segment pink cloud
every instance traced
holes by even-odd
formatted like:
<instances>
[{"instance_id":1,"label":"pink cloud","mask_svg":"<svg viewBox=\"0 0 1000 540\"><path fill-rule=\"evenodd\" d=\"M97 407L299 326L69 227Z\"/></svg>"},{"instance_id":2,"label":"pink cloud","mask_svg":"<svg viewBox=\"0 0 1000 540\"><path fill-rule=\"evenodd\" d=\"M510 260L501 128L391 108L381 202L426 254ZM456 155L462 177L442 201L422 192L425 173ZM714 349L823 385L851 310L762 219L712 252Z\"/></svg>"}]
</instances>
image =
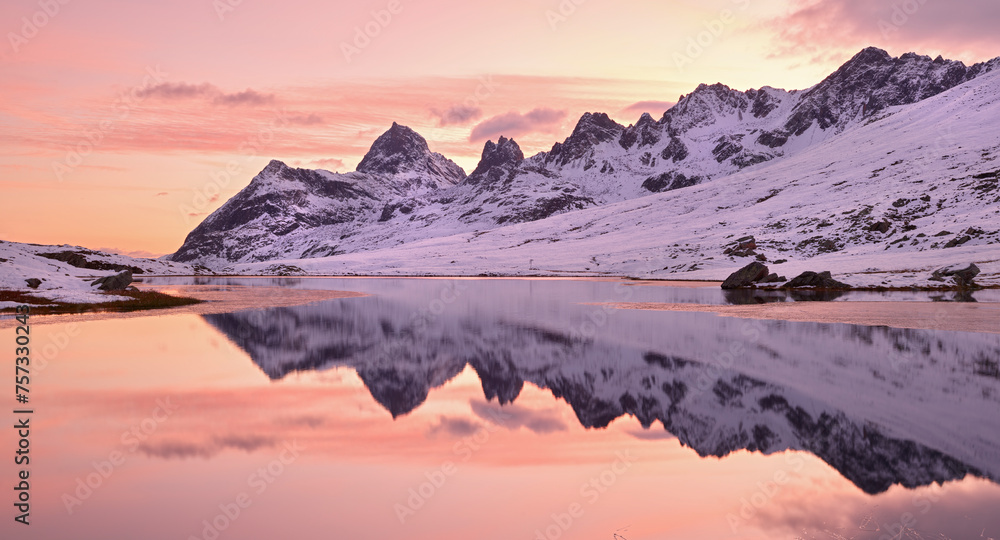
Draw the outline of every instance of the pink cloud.
<instances>
[{"instance_id":1,"label":"pink cloud","mask_svg":"<svg viewBox=\"0 0 1000 540\"><path fill-rule=\"evenodd\" d=\"M811 62L821 64L842 61L863 48L872 45L885 48L895 55L910 52L932 55L941 54L947 57L973 62L991 59L1000 52L1000 37L995 28L995 21L1000 19L1000 4L992 0L969 0L959 9L946 2L932 2L924 0L816 0L764 24L775 32L773 57L808 57Z\"/></svg>"},{"instance_id":2,"label":"pink cloud","mask_svg":"<svg viewBox=\"0 0 1000 540\"><path fill-rule=\"evenodd\" d=\"M547 108L537 108L526 113L510 112L490 118L478 124L473 128L469 138L470 142L482 141L500 136L515 137L529 133L540 132L551 133L557 131L562 121L567 116L567 111Z\"/></svg>"},{"instance_id":3,"label":"pink cloud","mask_svg":"<svg viewBox=\"0 0 1000 540\"><path fill-rule=\"evenodd\" d=\"M464 125L481 117L483 113L482 109L479 107L463 105L455 105L443 111L436 109L431 109L431 114L438 119L438 126L441 127L453 125Z\"/></svg>"},{"instance_id":4,"label":"pink cloud","mask_svg":"<svg viewBox=\"0 0 1000 540\"><path fill-rule=\"evenodd\" d=\"M205 99L216 105L235 106L240 106L244 105L253 106L267 105L275 102L275 94L265 94L252 89L248 89L241 92L226 93L211 83L194 84L179 82L165 82L142 89L139 93L141 97L146 98L170 100Z\"/></svg>"}]
</instances>

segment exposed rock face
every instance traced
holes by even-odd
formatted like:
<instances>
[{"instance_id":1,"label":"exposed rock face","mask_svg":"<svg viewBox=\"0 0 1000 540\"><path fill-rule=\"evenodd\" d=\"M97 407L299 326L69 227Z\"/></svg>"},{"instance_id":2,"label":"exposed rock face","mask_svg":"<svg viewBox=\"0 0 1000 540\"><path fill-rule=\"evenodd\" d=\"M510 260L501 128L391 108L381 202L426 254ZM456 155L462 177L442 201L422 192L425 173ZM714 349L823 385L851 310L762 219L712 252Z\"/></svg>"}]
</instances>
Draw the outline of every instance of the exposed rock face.
<instances>
[{"instance_id":1,"label":"exposed rock face","mask_svg":"<svg viewBox=\"0 0 1000 540\"><path fill-rule=\"evenodd\" d=\"M692 186L698 184L703 178L696 176L689 177L682 173L673 172L669 172L647 178L642 184L642 188L648 191L655 193L664 192Z\"/></svg>"},{"instance_id":2,"label":"exposed rock face","mask_svg":"<svg viewBox=\"0 0 1000 540\"><path fill-rule=\"evenodd\" d=\"M565 165L573 161L592 155L594 147L600 143L615 140L620 140L625 128L613 120L605 113L585 113L578 122L572 134L562 143L555 144L545 158L546 164Z\"/></svg>"},{"instance_id":3,"label":"exposed rock face","mask_svg":"<svg viewBox=\"0 0 1000 540\"><path fill-rule=\"evenodd\" d=\"M763 284L780 283L787 281L788 279L775 273L772 273L759 282Z\"/></svg>"},{"instance_id":4,"label":"exposed rock face","mask_svg":"<svg viewBox=\"0 0 1000 540\"><path fill-rule=\"evenodd\" d=\"M749 287L767 277L769 273L768 267L761 263L755 261L730 275L722 284L722 289L733 289Z\"/></svg>"},{"instance_id":5,"label":"exposed rock face","mask_svg":"<svg viewBox=\"0 0 1000 540\"><path fill-rule=\"evenodd\" d=\"M942 268L935 271L930 279L934 281L945 281L945 277L951 277L955 284L961 288L966 288L975 286L973 280L981 271L977 265L971 263L967 265L958 265Z\"/></svg>"},{"instance_id":6,"label":"exposed rock face","mask_svg":"<svg viewBox=\"0 0 1000 540\"><path fill-rule=\"evenodd\" d=\"M28 287L32 289L36 289L40 286L42 282L40 279L36 278L30 278L25 280Z\"/></svg>"},{"instance_id":7,"label":"exposed rock face","mask_svg":"<svg viewBox=\"0 0 1000 540\"><path fill-rule=\"evenodd\" d=\"M621 147L627 150L637 145L638 148L655 145L659 142L663 134L663 130L652 117L649 113L643 113L640 119L635 125L625 129L619 139L619 143Z\"/></svg>"},{"instance_id":8,"label":"exposed rock face","mask_svg":"<svg viewBox=\"0 0 1000 540\"><path fill-rule=\"evenodd\" d=\"M39 256L58 261L65 262L73 267L105 271L109 270L118 271L128 270L134 274L143 274L143 269L137 267L110 263L94 260L88 260L86 256L87 252L63 251L64 252L44 253L40 253Z\"/></svg>"},{"instance_id":9,"label":"exposed rock face","mask_svg":"<svg viewBox=\"0 0 1000 540\"><path fill-rule=\"evenodd\" d=\"M124 290L129 287L133 280L132 274L129 270L125 270L116 275L103 277L96 280L92 283L93 286L97 286L99 290L106 291L117 291Z\"/></svg>"},{"instance_id":10,"label":"exposed rock face","mask_svg":"<svg viewBox=\"0 0 1000 540\"><path fill-rule=\"evenodd\" d=\"M736 257L746 257L756 255L757 244L754 236L747 236L737 240L734 244L725 250L724 254Z\"/></svg>"},{"instance_id":11,"label":"exposed rock face","mask_svg":"<svg viewBox=\"0 0 1000 540\"><path fill-rule=\"evenodd\" d=\"M409 127L402 126L394 122L389 130L377 139L357 167L357 172L375 175L396 175L407 172L423 173L429 176L449 179L452 184L457 183L465 177L464 171L456 164L442 155L430 151L426 140Z\"/></svg>"},{"instance_id":12,"label":"exposed rock face","mask_svg":"<svg viewBox=\"0 0 1000 540\"><path fill-rule=\"evenodd\" d=\"M480 161L476 168L464 182L468 184L477 184L484 181L492 182L501 180L505 176L509 174L523 162L524 156L522 151L516 141L501 136L496 144L490 141L485 144Z\"/></svg>"},{"instance_id":13,"label":"exposed rock face","mask_svg":"<svg viewBox=\"0 0 1000 540\"><path fill-rule=\"evenodd\" d=\"M789 281L783 288L790 288L811 287L820 289L841 290L851 289L850 285L838 281L832 278L831 272L827 271L818 273L807 271Z\"/></svg>"},{"instance_id":14,"label":"exposed rock face","mask_svg":"<svg viewBox=\"0 0 1000 540\"><path fill-rule=\"evenodd\" d=\"M802 135L814 124L821 129L837 128L859 116L866 117L891 106L910 104L935 95L974 78L988 68L985 63L967 67L961 62L936 59L911 53L894 58L882 49L870 47L863 50L819 84L804 93L782 130L762 134L758 140L760 144L773 145L792 136Z\"/></svg>"}]
</instances>

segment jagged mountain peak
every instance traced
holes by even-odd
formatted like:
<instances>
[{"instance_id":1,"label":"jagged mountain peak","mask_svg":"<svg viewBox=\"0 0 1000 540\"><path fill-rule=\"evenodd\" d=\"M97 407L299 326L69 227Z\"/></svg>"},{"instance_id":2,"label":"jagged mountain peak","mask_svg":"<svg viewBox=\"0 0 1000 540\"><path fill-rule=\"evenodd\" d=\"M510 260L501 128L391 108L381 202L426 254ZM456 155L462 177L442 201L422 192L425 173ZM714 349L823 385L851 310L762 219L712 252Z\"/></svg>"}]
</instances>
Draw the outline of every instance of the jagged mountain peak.
<instances>
[{"instance_id":1,"label":"jagged mountain peak","mask_svg":"<svg viewBox=\"0 0 1000 540\"><path fill-rule=\"evenodd\" d=\"M587 112L581 117L570 136L562 143L555 143L550 151L545 157L546 164L562 166L588 156L592 153L595 146L601 143L619 139L626 128L612 119L605 113L593 113ZM589 160L584 168L589 168Z\"/></svg>"},{"instance_id":2,"label":"jagged mountain peak","mask_svg":"<svg viewBox=\"0 0 1000 540\"><path fill-rule=\"evenodd\" d=\"M613 139L625 128L610 118L608 114L603 112L593 113L588 112L583 115L578 122L570 138L582 138L587 137L602 141Z\"/></svg>"},{"instance_id":3,"label":"jagged mountain peak","mask_svg":"<svg viewBox=\"0 0 1000 540\"><path fill-rule=\"evenodd\" d=\"M426 139L410 128L394 122L388 131L378 137L357 167L358 172L374 175L397 175L403 173L425 173L432 178L432 183L456 184L466 177L464 170L452 161L438 153L431 152Z\"/></svg>"},{"instance_id":4,"label":"jagged mountain peak","mask_svg":"<svg viewBox=\"0 0 1000 540\"><path fill-rule=\"evenodd\" d=\"M886 51L880 48L872 46L870 46L863 49L859 52L849 61L844 66L853 65L878 64L892 61L892 56Z\"/></svg>"},{"instance_id":5,"label":"jagged mountain peak","mask_svg":"<svg viewBox=\"0 0 1000 540\"><path fill-rule=\"evenodd\" d=\"M481 159L477 167L470 177L484 174L491 169L495 167L501 167L508 165L515 167L521 163L524 159L524 155L521 149L514 139L508 139L501 136L495 144L493 141L487 141L484 146Z\"/></svg>"},{"instance_id":6,"label":"jagged mountain peak","mask_svg":"<svg viewBox=\"0 0 1000 540\"><path fill-rule=\"evenodd\" d=\"M396 174L412 166L421 160L431 155L426 139L410 128L393 122L392 127L376 139L369 151L358 165L357 171L372 174Z\"/></svg>"},{"instance_id":7,"label":"jagged mountain peak","mask_svg":"<svg viewBox=\"0 0 1000 540\"><path fill-rule=\"evenodd\" d=\"M411 128L395 123L374 142L355 173L341 174L293 168L274 160L245 189L206 220L189 236L174 260L214 265L282 259L318 257L378 249L445 234L537 220L571 210L619 202L659 192L685 188L766 163L791 159L844 133L884 121L908 105L943 92L1000 67L1000 59L967 67L963 63L909 53L894 59L881 49L869 48L858 53L822 82L806 90L788 91L767 86L741 92L721 83L700 85L657 120L645 114L627 129L604 113L583 113L567 138L527 160L516 142L505 137L485 143L478 166L468 178L459 166L429 149L427 141ZM974 99L958 92L953 99Z\"/></svg>"}]
</instances>

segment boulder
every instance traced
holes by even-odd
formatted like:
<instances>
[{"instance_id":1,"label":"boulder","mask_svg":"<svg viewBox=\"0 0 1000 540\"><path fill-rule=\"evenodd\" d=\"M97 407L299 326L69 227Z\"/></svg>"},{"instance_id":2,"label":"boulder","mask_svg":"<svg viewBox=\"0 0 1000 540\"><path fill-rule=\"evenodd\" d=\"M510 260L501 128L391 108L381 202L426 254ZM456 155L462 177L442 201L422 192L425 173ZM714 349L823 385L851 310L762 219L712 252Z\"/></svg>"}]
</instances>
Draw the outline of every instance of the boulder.
<instances>
[{"instance_id":1,"label":"boulder","mask_svg":"<svg viewBox=\"0 0 1000 540\"><path fill-rule=\"evenodd\" d=\"M883 234L888 232L892 225L891 221L885 220L881 220L883 221L876 222L869 226L869 231L883 233Z\"/></svg>"},{"instance_id":2,"label":"boulder","mask_svg":"<svg viewBox=\"0 0 1000 540\"><path fill-rule=\"evenodd\" d=\"M946 277L951 277L957 286L964 288L975 286L973 279L982 271L973 263L966 265L955 265L935 270L930 280L944 282Z\"/></svg>"},{"instance_id":3,"label":"boulder","mask_svg":"<svg viewBox=\"0 0 1000 540\"><path fill-rule=\"evenodd\" d=\"M781 283L786 281L788 279L775 273L772 273L759 282L764 284L775 283Z\"/></svg>"},{"instance_id":4,"label":"boulder","mask_svg":"<svg viewBox=\"0 0 1000 540\"><path fill-rule=\"evenodd\" d=\"M735 241L734 244L729 247L725 250L724 254L739 257L746 257L756 255L757 244L753 236L745 236Z\"/></svg>"},{"instance_id":5,"label":"boulder","mask_svg":"<svg viewBox=\"0 0 1000 540\"><path fill-rule=\"evenodd\" d=\"M730 275L722 284L722 289L733 289L749 287L768 276L768 270L767 266L758 262L753 262Z\"/></svg>"},{"instance_id":6,"label":"boulder","mask_svg":"<svg viewBox=\"0 0 1000 540\"><path fill-rule=\"evenodd\" d=\"M851 286L836 280L832 278L831 272L827 271L818 273L807 271L789 281L783 288L794 288L809 287L834 290L841 289L851 289Z\"/></svg>"},{"instance_id":7,"label":"boulder","mask_svg":"<svg viewBox=\"0 0 1000 540\"><path fill-rule=\"evenodd\" d=\"M128 270L125 270L115 275L103 277L92 282L92 285L96 286L103 291L117 291L124 290L132 283L133 279L132 272Z\"/></svg>"},{"instance_id":8,"label":"boulder","mask_svg":"<svg viewBox=\"0 0 1000 540\"><path fill-rule=\"evenodd\" d=\"M40 286L42 282L40 279L36 278L30 278L25 280L27 284L28 287L32 289L36 289Z\"/></svg>"},{"instance_id":9,"label":"boulder","mask_svg":"<svg viewBox=\"0 0 1000 540\"><path fill-rule=\"evenodd\" d=\"M971 236L966 235L962 237L953 239L946 244L943 248L951 248L960 246L972 240Z\"/></svg>"}]
</instances>

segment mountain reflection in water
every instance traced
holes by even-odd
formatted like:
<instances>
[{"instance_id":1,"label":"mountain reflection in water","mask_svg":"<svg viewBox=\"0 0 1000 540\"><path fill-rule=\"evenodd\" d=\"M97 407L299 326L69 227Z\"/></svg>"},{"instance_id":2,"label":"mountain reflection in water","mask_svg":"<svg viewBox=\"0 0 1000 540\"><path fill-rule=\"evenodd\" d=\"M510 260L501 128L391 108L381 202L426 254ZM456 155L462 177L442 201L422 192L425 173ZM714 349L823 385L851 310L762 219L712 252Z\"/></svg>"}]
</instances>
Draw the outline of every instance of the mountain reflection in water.
<instances>
[{"instance_id":1,"label":"mountain reflection in water","mask_svg":"<svg viewBox=\"0 0 1000 540\"><path fill-rule=\"evenodd\" d=\"M375 400L395 417L415 411L438 388L471 366L479 376L486 399L512 404L528 382L569 403L583 427L601 429L623 415L635 416L646 430L659 420L666 430L701 456L725 456L740 449L768 454L790 449L812 452L868 494L878 494L896 484L911 488L974 476L996 481L1000 472L1000 380L997 370L1000 346L998 335L829 324L733 319L698 313L614 311L600 306L575 304L607 298L561 298L560 287L534 288L528 280L483 283L442 281L411 285L370 297L203 317L245 351L268 377L279 380L291 372L345 367L355 369Z\"/></svg>"}]
</instances>

